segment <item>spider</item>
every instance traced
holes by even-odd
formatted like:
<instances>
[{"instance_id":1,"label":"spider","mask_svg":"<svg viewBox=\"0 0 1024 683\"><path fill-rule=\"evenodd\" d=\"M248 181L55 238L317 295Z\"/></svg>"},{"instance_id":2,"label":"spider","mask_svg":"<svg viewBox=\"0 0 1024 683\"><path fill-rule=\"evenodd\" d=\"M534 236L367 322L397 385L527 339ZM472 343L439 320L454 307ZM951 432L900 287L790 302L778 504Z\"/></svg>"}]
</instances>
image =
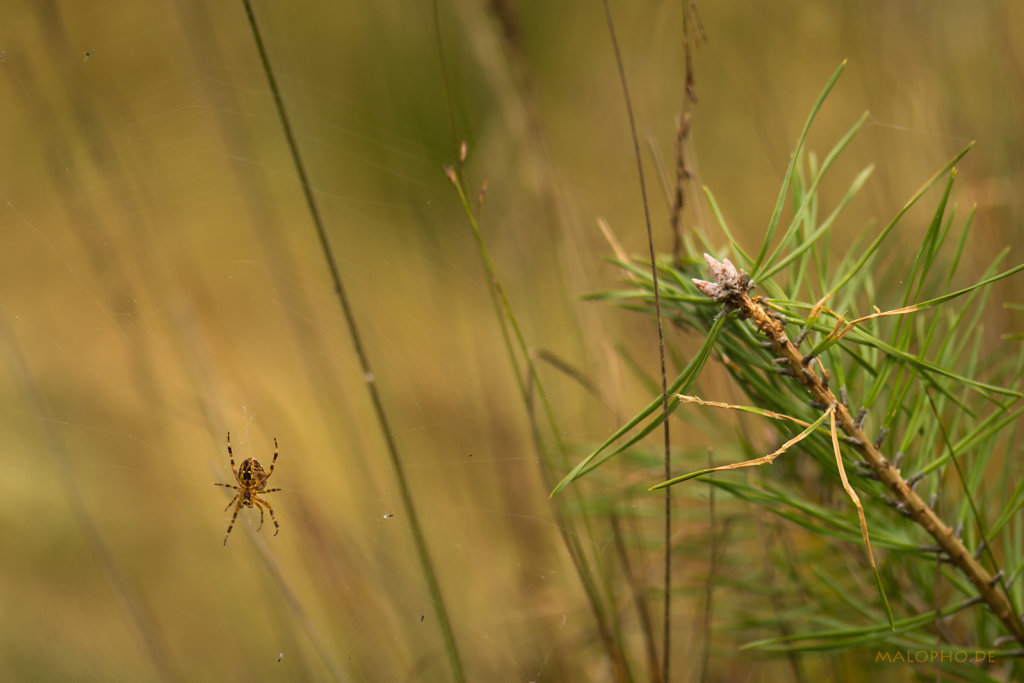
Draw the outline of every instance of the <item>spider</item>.
<instances>
[{"instance_id":1,"label":"spider","mask_svg":"<svg viewBox=\"0 0 1024 683\"><path fill-rule=\"evenodd\" d=\"M232 470L238 485L219 483L215 485L234 489L238 492L225 508L225 511L233 505L235 506L232 518L224 538L225 546L241 507L257 507L260 511L260 523L257 532L262 528L263 520L263 506L267 508L275 527L274 536L279 532L279 526L270 503L258 496L282 490L280 488L266 489L266 483L273 473L278 455L278 443L274 437L274 453L269 472L264 470L261 464L254 458L246 458L236 470L230 440L230 431L227 436L227 448Z\"/></svg>"}]
</instances>

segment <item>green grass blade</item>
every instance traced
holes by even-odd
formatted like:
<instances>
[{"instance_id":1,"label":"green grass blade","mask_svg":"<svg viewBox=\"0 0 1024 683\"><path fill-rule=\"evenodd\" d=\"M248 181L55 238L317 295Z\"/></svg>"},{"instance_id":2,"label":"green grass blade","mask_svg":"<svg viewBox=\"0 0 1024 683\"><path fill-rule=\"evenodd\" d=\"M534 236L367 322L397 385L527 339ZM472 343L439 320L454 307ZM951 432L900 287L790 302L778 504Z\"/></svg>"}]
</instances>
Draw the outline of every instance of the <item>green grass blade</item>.
<instances>
[{"instance_id":1,"label":"green grass blade","mask_svg":"<svg viewBox=\"0 0 1024 683\"><path fill-rule=\"evenodd\" d=\"M823 103L845 68L847 62L844 60L834 72L812 107L811 111L805 123L789 163L763 242L757 257L753 264L755 273L763 262L774 237L789 188L798 160L811 125Z\"/></svg>"},{"instance_id":2,"label":"green grass blade","mask_svg":"<svg viewBox=\"0 0 1024 683\"><path fill-rule=\"evenodd\" d=\"M572 469L553 489L549 496L557 495L561 490L584 474L592 469L590 465L612 444L639 424L651 414L662 407L662 400L660 396L652 401L641 411ZM700 373L725 322L726 317L718 317L712 325L701 348L679 375L668 388L668 393L673 394L687 389ZM657 419L664 419L663 414ZM608 459L604 458L598 464Z\"/></svg>"}]
</instances>

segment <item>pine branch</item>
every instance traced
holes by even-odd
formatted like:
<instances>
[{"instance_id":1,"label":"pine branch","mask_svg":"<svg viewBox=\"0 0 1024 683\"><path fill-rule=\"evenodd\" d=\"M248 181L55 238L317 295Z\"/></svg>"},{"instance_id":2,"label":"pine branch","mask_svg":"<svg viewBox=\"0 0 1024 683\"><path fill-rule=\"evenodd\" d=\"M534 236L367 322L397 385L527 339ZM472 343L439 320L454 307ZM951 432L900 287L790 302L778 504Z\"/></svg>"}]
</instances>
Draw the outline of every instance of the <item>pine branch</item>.
<instances>
[{"instance_id":1,"label":"pine branch","mask_svg":"<svg viewBox=\"0 0 1024 683\"><path fill-rule=\"evenodd\" d=\"M785 333L784 324L767 308L762 298L749 296L750 277L727 260L721 263L704 254L716 282L692 280L702 293L725 306L724 313L734 308L742 318L751 320L760 334L767 338L776 356L784 361L789 373L801 383L817 404L834 408L837 424L847 438L847 443L853 447L875 475L891 492L896 505L933 537L950 562L966 576L978 591L980 596L1018 642L1024 645L1024 628L1009 599L999 586L999 573L991 574L968 550L952 528L943 522L931 507L926 504L864 431L862 424L828 386L828 372L818 361L819 371L813 368L814 356L803 354Z\"/></svg>"}]
</instances>

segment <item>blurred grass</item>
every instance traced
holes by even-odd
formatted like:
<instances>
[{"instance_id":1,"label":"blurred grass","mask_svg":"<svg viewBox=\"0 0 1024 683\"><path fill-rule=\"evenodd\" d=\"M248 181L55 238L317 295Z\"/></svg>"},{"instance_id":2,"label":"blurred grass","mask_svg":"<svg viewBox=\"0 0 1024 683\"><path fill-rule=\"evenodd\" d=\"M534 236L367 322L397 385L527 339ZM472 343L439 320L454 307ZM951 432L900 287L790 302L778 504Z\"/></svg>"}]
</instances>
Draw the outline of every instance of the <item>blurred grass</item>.
<instances>
[{"instance_id":1,"label":"blurred grass","mask_svg":"<svg viewBox=\"0 0 1024 683\"><path fill-rule=\"evenodd\" d=\"M7 485L0 503L5 550L0 570L0 668L21 680L276 678L323 679L339 669L353 679L445 680L444 651L414 556L399 504L351 351L239 3L56 5L10 2L0 34L0 129L7 162L0 165L0 309L45 408L32 402L5 355L0 414ZM471 679L594 679L606 671L578 585L558 539L473 243L441 166L451 160L429 7L323 3L301 9L267 3L256 7L402 450ZM978 205L976 251L965 251L967 276L980 272L1001 246L1022 247L1024 156L1024 52L1015 36L1024 8L1008 0L984 5L780 2L763 8L700 6L710 38L697 52L697 95L689 152L696 177L684 226L712 222L697 186L708 184L739 237L754 243L768 217L793 142L822 81L844 57L850 65L813 131L808 147L822 151L866 108L871 118L841 164L877 169L836 233L854 240L871 217L888 217L926 178L972 138L979 142L960 168L954 201ZM474 3L457 2L440 9L459 125L471 149L465 170L470 192L487 178L481 228L529 344L570 360L601 390L601 403L551 367L540 366L565 438L584 453L650 398L612 349L619 344L648 372L656 371L654 332L646 320L577 299L617 278L594 218L605 217L631 253L646 250L627 128L601 14L584 2L517 6L525 63L549 152L531 148L493 20ZM677 7L637 2L614 9L641 132L670 154L683 79ZM224 498L213 486L228 470L223 434L238 433L237 456L266 459L277 436L280 536L252 536L252 518L244 511L226 551ZM59 482L69 474L82 496L84 509L165 652L166 661L152 661ZM596 507L607 488L639 519L651 504L640 496L659 464L647 462L587 488ZM711 654L715 675L788 676L788 666L744 659L723 639ZM701 578L680 584L678 660L691 653ZM704 549L700 502L679 505L683 534ZM898 681L903 670L819 662L837 680L865 669ZM656 586L656 547L637 552L633 570ZM985 320L986 336L1020 328L1019 310ZM659 249L669 247L666 204L652 201ZM614 552L607 528L584 541L608 559ZM924 211L898 239L914 245L928 224ZM637 544L657 537L653 522L630 521ZM63 440L71 466L52 458L46 434ZM277 580L255 549L265 548L282 570ZM553 189L561 203L553 214L542 202ZM715 596L730 611L740 592Z\"/></svg>"}]
</instances>

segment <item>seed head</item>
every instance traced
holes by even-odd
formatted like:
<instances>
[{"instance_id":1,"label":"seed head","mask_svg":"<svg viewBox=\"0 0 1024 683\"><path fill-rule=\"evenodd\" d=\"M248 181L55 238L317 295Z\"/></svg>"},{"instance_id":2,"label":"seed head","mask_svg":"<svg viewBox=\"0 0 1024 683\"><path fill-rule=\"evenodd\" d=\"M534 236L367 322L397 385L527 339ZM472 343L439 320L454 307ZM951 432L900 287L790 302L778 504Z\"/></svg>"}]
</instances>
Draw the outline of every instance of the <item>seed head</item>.
<instances>
[{"instance_id":1,"label":"seed head","mask_svg":"<svg viewBox=\"0 0 1024 683\"><path fill-rule=\"evenodd\" d=\"M750 288L750 280L748 275L735 267L727 258L720 262L705 252L704 258L715 280L713 283L697 279L692 280L694 284L703 294L718 301L726 301L733 297L746 293Z\"/></svg>"},{"instance_id":2,"label":"seed head","mask_svg":"<svg viewBox=\"0 0 1024 683\"><path fill-rule=\"evenodd\" d=\"M713 299L718 299L724 294L724 290L720 285L694 278L692 281L697 288L706 296Z\"/></svg>"}]
</instances>

